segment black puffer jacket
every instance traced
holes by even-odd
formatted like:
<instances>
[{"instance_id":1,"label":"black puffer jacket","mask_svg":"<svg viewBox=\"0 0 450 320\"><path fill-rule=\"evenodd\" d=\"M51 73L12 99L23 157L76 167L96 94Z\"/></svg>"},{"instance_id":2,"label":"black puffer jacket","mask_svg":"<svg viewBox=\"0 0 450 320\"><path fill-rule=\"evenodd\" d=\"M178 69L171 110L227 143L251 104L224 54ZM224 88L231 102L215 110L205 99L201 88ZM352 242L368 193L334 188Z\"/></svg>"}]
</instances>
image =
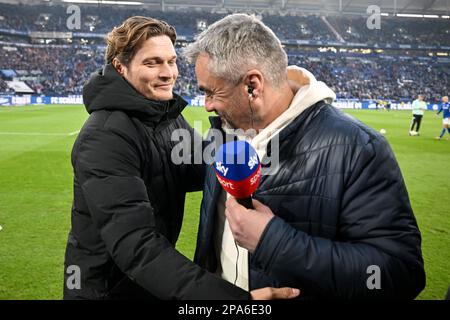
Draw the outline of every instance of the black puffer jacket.
<instances>
[{"instance_id":1,"label":"black puffer jacket","mask_svg":"<svg viewBox=\"0 0 450 320\"><path fill-rule=\"evenodd\" d=\"M385 139L368 127L324 102L319 102L302 113L280 133L279 170L276 175L264 175L254 197L271 208L275 215L265 230L254 253L250 258L250 288L290 286L302 289L302 298L342 298L346 299L383 298L397 298L410 299L416 297L425 286L425 276L421 251L421 236L411 208L407 192L399 167L389 146ZM213 235L217 202L221 189L214 175L213 170L211 166L207 170L195 261L213 272L217 265L213 242ZM376 272L372 265L379 266L381 289L369 290L367 283L376 284ZM212 118L213 127L220 128L220 120Z\"/></svg>"},{"instance_id":2,"label":"black puffer jacket","mask_svg":"<svg viewBox=\"0 0 450 320\"><path fill-rule=\"evenodd\" d=\"M72 211L72 227L69 234L65 258L65 268L64 299L129 299L144 298L181 299L248 299L248 293L205 271L176 251L174 247L181 227L186 192L201 189L204 177L204 166L174 165L171 159L171 150L175 143L170 140L174 129L185 128L194 136L194 132L180 113L186 104L180 97L164 102L151 101L136 92L115 70L111 65L106 65L104 69L92 77L84 88L83 97L90 116L83 127L74 145L72 153L72 163L74 170L74 199ZM76 281L71 266L78 266L81 274L81 288L77 289Z\"/></svg>"}]
</instances>

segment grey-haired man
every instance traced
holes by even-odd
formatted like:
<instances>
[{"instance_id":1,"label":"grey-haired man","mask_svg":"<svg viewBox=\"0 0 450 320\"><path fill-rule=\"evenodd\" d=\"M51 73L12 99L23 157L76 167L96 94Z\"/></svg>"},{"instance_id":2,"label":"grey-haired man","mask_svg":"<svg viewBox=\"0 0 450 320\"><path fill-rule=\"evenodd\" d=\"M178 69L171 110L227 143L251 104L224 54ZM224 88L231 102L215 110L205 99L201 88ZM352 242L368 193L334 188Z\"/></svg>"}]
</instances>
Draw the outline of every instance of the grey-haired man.
<instances>
[{"instance_id":1,"label":"grey-haired man","mask_svg":"<svg viewBox=\"0 0 450 320\"><path fill-rule=\"evenodd\" d=\"M248 140L254 146L262 160L270 154L278 153L278 168L263 176L253 199L254 211L244 208L222 190L211 167L207 170L195 259L200 265L245 289L285 286L301 288L303 298L414 298L425 286L425 276L421 251L421 236L411 208L406 188L394 156L386 140L373 130L330 105L335 96L332 90L306 70L298 67L287 67L287 56L279 40L271 30L255 17L235 13L209 26L184 52L188 60L194 63L199 86L205 93L206 110L217 113L218 117L212 118L212 127L228 133L233 129L242 129L237 138Z\"/></svg>"}]
</instances>

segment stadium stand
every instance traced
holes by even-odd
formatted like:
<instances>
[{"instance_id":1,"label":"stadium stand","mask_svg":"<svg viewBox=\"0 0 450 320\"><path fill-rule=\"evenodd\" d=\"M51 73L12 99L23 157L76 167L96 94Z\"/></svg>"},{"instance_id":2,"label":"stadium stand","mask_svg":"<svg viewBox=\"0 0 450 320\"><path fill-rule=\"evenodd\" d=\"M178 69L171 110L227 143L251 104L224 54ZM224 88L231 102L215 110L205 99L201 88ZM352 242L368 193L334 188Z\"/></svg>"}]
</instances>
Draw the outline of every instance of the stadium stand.
<instances>
[{"instance_id":1,"label":"stadium stand","mask_svg":"<svg viewBox=\"0 0 450 320\"><path fill-rule=\"evenodd\" d=\"M360 16L274 15L263 14L259 15L282 40L288 52L290 64L295 64L311 70L319 80L324 81L332 87L339 98L407 100L421 91L430 99L439 100L442 93L449 89L450 58L436 55L443 48L449 53L450 47L450 19L441 21L413 18L399 20L391 17L382 20L383 28L376 30L366 29L366 18ZM83 7L84 18L80 30L74 30L71 39L41 39L31 36L30 32L69 32L66 23L66 7L58 5L38 6L0 4L0 70L15 70L15 77L0 71L0 94L12 93L5 82L11 80L24 81L36 94L49 95L66 95L81 94L83 85L90 75L103 64L105 33L131 15L146 15L165 20L175 26L180 40L176 45L179 54L182 47L207 25L222 17L226 14L192 10L187 14L140 9L116 8L95 5ZM180 56L178 63L180 76L175 89L183 96L199 96L193 68ZM419 46L435 46L433 51ZM355 47L354 43L365 44L362 48Z\"/></svg>"},{"instance_id":2,"label":"stadium stand","mask_svg":"<svg viewBox=\"0 0 450 320\"><path fill-rule=\"evenodd\" d=\"M384 17L381 21L381 28L372 30L368 28L360 27L366 25L366 18L358 17L334 16L336 17L327 17L327 20L337 29L339 33L346 41L361 42L369 44L380 44L385 43L425 45L438 45L446 46L450 45L450 24L448 20L444 19L433 19L431 22L430 19L414 18L408 18L401 20L395 17Z\"/></svg>"}]
</instances>

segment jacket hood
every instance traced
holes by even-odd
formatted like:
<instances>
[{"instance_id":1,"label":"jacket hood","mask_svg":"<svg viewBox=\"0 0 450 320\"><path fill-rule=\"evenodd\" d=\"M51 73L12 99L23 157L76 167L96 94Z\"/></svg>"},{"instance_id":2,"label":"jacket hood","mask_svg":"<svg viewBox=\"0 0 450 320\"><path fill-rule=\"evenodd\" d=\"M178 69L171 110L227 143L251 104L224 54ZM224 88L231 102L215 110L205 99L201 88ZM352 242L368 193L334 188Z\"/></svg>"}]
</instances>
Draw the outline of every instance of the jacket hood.
<instances>
[{"instance_id":1,"label":"jacket hood","mask_svg":"<svg viewBox=\"0 0 450 320\"><path fill-rule=\"evenodd\" d=\"M83 89L83 98L86 109L88 113L100 110L120 110L125 112L132 113L138 117L153 122L159 122L163 120L177 118L187 104L182 98L174 93L172 99L165 101L157 101L148 99L134 89L115 69L111 64L106 64L103 68L94 73L85 85Z\"/></svg>"},{"instance_id":2,"label":"jacket hood","mask_svg":"<svg viewBox=\"0 0 450 320\"><path fill-rule=\"evenodd\" d=\"M271 132L278 131L284 128L302 113L307 108L323 100L325 103L330 104L337 98L335 94L323 81L317 81L313 74L309 71L303 68L296 66L288 66L288 81L294 93L294 97L289 106L284 112L264 129L261 131ZM259 139L264 139L264 133Z\"/></svg>"}]
</instances>

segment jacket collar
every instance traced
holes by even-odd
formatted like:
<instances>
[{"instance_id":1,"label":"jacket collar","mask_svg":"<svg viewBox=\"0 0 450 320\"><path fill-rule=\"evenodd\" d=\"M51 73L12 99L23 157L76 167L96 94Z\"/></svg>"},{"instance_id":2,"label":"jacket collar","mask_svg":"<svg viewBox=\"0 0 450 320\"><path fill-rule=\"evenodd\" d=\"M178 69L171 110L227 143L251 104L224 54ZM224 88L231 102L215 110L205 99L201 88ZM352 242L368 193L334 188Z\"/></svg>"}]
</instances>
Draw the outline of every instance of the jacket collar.
<instances>
[{"instance_id":1,"label":"jacket collar","mask_svg":"<svg viewBox=\"0 0 450 320\"><path fill-rule=\"evenodd\" d=\"M172 99L165 101L157 101L148 99L135 90L115 69L111 64L106 64L103 69L98 70L85 85L83 89L83 99L88 113L99 110L119 110L130 113L144 121L157 124L165 120L174 119L178 117L187 104L183 98L174 93Z\"/></svg>"},{"instance_id":2,"label":"jacket collar","mask_svg":"<svg viewBox=\"0 0 450 320\"><path fill-rule=\"evenodd\" d=\"M317 112L325 103L324 101L319 101L304 112L300 114L286 127L279 133L281 139L283 139L290 135L292 132L296 132L304 120L309 114L313 112ZM222 131L222 122L219 116L209 116L209 120L212 129L218 129Z\"/></svg>"}]
</instances>

